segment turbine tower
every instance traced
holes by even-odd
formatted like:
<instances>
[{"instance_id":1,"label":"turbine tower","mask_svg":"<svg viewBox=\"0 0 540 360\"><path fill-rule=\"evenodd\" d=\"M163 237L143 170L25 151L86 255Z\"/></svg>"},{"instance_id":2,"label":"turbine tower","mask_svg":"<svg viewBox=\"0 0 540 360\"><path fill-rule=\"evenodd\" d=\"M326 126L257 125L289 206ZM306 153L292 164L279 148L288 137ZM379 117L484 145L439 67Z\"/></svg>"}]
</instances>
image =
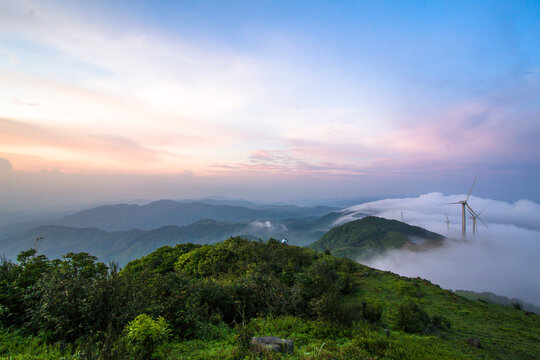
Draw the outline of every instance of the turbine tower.
<instances>
[{"instance_id":1,"label":"turbine tower","mask_svg":"<svg viewBox=\"0 0 540 360\"><path fill-rule=\"evenodd\" d=\"M474 230L474 225L477 219L479 219L483 224L487 226L479 217L474 211L468 204L468 200L477 179L477 176L476 176L471 187L469 192L465 200L457 201L459 202L447 203L450 204L458 204L462 205L462 239L466 241L466 212L468 211L475 216L476 220L475 218L473 221L473 232Z\"/></svg>"},{"instance_id":2,"label":"turbine tower","mask_svg":"<svg viewBox=\"0 0 540 360\"><path fill-rule=\"evenodd\" d=\"M476 231L477 224L476 223L476 218L474 214L473 216L472 212L470 218L472 221L472 230L473 236L475 235Z\"/></svg>"},{"instance_id":3,"label":"turbine tower","mask_svg":"<svg viewBox=\"0 0 540 360\"><path fill-rule=\"evenodd\" d=\"M470 210L468 209L471 215L470 218L472 219L473 223L472 227L473 229L473 237L477 231L477 219L479 219L487 228L487 226L479 217L479 215L484 211L482 210L476 214Z\"/></svg>"},{"instance_id":4,"label":"turbine tower","mask_svg":"<svg viewBox=\"0 0 540 360\"><path fill-rule=\"evenodd\" d=\"M450 224L450 220L446 214L445 213L446 221L445 220L447 227L447 235L449 232Z\"/></svg>"}]
</instances>

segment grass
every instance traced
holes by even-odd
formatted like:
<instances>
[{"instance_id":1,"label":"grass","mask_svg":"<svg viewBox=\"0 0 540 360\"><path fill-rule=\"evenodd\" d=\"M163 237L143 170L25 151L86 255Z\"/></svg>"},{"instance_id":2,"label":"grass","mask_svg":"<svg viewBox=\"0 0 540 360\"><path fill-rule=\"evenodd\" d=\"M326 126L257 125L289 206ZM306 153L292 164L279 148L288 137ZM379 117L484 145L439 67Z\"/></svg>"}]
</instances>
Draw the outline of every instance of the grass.
<instances>
[{"instance_id":1,"label":"grass","mask_svg":"<svg viewBox=\"0 0 540 360\"><path fill-rule=\"evenodd\" d=\"M8 329L0 329L0 360L7 360L23 359L32 360L37 360L80 359L68 344L63 350L61 344L53 345L47 344L36 337L32 337L26 336L19 331Z\"/></svg>"}]
</instances>

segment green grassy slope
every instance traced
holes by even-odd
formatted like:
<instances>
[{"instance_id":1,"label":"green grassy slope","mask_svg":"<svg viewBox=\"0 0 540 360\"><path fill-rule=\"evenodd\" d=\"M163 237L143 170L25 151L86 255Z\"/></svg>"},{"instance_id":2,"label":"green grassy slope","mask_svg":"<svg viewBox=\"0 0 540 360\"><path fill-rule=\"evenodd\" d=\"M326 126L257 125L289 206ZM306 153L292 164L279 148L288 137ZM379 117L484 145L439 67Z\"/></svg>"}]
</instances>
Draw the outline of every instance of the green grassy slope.
<instances>
[{"instance_id":1,"label":"green grassy slope","mask_svg":"<svg viewBox=\"0 0 540 360\"><path fill-rule=\"evenodd\" d=\"M337 256L348 257L352 259L367 258L381 253L387 250L406 247L410 249L421 249L426 247L438 245L443 241L444 237L440 235L416 226L412 226L395 220L390 220L373 216L369 216L362 219L350 222L334 228L329 231L317 241L310 245L310 248L321 251L327 250Z\"/></svg>"},{"instance_id":2,"label":"green grassy slope","mask_svg":"<svg viewBox=\"0 0 540 360\"><path fill-rule=\"evenodd\" d=\"M522 307L523 310L533 312L536 314L540 315L540 307L533 304L528 303L516 298L510 298L503 296L497 295L490 292L478 292L463 290L455 290L454 292L459 295L473 301L480 301L486 303L491 303L503 305L511 307Z\"/></svg>"},{"instance_id":3,"label":"green grassy slope","mask_svg":"<svg viewBox=\"0 0 540 360\"><path fill-rule=\"evenodd\" d=\"M235 238L213 245L180 245L162 248L127 265L120 274L120 279L137 278L143 279L155 278L152 287L164 286L176 276L180 278L181 292L165 287L158 291L146 312L155 317L162 316L171 324L189 315L196 325L180 322L181 330L173 330L172 338L155 349L153 357L159 359L428 359L506 359L535 360L540 358L540 316L505 306L468 300L423 279L402 277L392 273L376 270L349 260L300 247L281 245L277 242L254 242ZM5 329L0 331L0 358L27 358L39 358L40 352L49 351L59 354L62 349ZM243 346L242 339L266 335L272 335L295 340L294 355L279 355L254 352ZM415 303L422 311L414 312L414 323L423 310L430 321L422 330L405 332L400 319L403 305ZM61 351L65 358L77 359L77 347L70 345ZM203 291L190 306L179 308L198 288ZM481 344L480 348L467 344L467 338L477 338ZM445 326L435 327L436 319L444 319ZM140 288L152 295L154 290L145 285ZM11 343L30 344L17 347Z\"/></svg>"},{"instance_id":4,"label":"green grassy slope","mask_svg":"<svg viewBox=\"0 0 540 360\"><path fill-rule=\"evenodd\" d=\"M379 271L360 264L303 249L288 246L287 251L296 251L306 257L315 256L322 260L341 266L353 266L357 291L349 297L349 301L381 305L383 310L381 320L376 323L359 322L347 327L342 327L331 322L308 320L294 316L273 317L268 315L251 320L256 330L253 335L275 335L294 340L297 348L294 356L272 357L290 359L538 359L540 355L540 316L503 306L472 301L420 278L407 278L388 272ZM202 359L222 359L225 353L234 353L235 331L224 329L217 338L210 341L191 340L167 346L164 352L169 358ZM451 328L437 335L429 334L408 334L396 328L399 305L411 301L416 303L431 316L443 316L451 322ZM478 338L483 347L477 348L467 344L467 338ZM151 255L132 264L138 267L148 263L156 256ZM186 249L177 249L180 253ZM390 331L388 336L385 329Z\"/></svg>"}]
</instances>

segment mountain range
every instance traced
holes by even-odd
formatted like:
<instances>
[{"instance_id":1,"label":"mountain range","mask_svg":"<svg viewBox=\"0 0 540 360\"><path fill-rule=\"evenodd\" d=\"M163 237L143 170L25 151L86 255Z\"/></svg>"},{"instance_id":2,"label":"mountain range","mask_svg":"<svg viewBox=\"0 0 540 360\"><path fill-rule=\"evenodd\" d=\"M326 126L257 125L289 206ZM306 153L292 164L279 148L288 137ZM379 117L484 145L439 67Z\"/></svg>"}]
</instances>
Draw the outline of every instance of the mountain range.
<instances>
[{"instance_id":1,"label":"mountain range","mask_svg":"<svg viewBox=\"0 0 540 360\"><path fill-rule=\"evenodd\" d=\"M216 199L203 199L198 201L183 201L161 200L143 205L123 204L100 206L70 214L61 218L8 224L0 227L0 255L14 259L19 252L36 246L36 238L44 238L37 243L40 252L52 258L58 257L68 252L91 252L103 261L114 260L122 264L135 258L143 256L161 246L189 242L203 244L211 244L233 236L262 239L287 237L292 244L305 246L321 237L343 214L335 208L322 206L312 207L304 207L292 205L261 205L244 201L231 201Z\"/></svg>"},{"instance_id":2,"label":"mountain range","mask_svg":"<svg viewBox=\"0 0 540 360\"><path fill-rule=\"evenodd\" d=\"M162 246L180 243L213 244L233 236L240 236L252 239L287 238L290 244L310 247L320 251L328 250L334 255L356 259L366 259L390 249L402 248L419 249L439 245L445 237L416 226L411 226L401 222L323 206L303 207L292 205L260 205L248 202L229 204L225 200L205 199L201 201L183 201L161 200L142 205L127 204L105 205L73 213L58 219L7 225L0 227L0 254L12 259L20 252L38 246L40 252L51 258L56 258L68 252L86 252L94 254L102 261L114 260L122 266L131 260L145 255Z\"/></svg>"}]
</instances>

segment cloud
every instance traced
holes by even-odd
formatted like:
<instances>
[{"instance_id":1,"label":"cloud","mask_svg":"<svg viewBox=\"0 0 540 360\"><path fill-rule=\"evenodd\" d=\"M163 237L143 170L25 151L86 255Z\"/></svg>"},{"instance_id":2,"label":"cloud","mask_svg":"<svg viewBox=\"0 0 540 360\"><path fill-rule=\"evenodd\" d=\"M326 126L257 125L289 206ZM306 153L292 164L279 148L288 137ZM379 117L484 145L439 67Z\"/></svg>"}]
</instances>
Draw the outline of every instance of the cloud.
<instances>
[{"instance_id":1,"label":"cloud","mask_svg":"<svg viewBox=\"0 0 540 360\"><path fill-rule=\"evenodd\" d=\"M352 213L356 212L367 213L394 219L401 220L401 211L404 215L403 221L416 224L421 223L425 227L446 235L445 214L449 216L452 222L450 235L457 236L461 228L461 206L456 204L448 205L443 204L460 201L466 198L467 194L455 195L445 195L441 193L435 192L415 197L386 199L362 204L346 209ZM468 201L469 205L477 212L481 212L481 218L489 224L501 224L512 225L540 231L540 205L532 201L524 199L511 203L503 201L481 198L471 194ZM348 217L343 217L339 222L347 221ZM480 228L482 232L490 229Z\"/></svg>"},{"instance_id":2,"label":"cloud","mask_svg":"<svg viewBox=\"0 0 540 360\"><path fill-rule=\"evenodd\" d=\"M194 172L190 170L184 170L178 175L182 177L193 178L195 176Z\"/></svg>"},{"instance_id":3,"label":"cloud","mask_svg":"<svg viewBox=\"0 0 540 360\"><path fill-rule=\"evenodd\" d=\"M416 197L388 199L361 204L346 210L353 212L341 218L340 223L351 220L354 213L365 213L406 222L450 237L443 247L423 252L414 252L407 250L391 251L380 257L368 261L367 265L384 270L392 271L405 276L418 276L425 278L446 288L493 292L504 296L521 298L522 300L540 305L540 266L538 260L540 253L540 204L527 200L520 200L512 203L471 196L468 201L472 208L478 212L482 211L481 216L489 227L479 226L478 233L473 237L471 230L471 221L467 215L468 237L466 241L457 240L461 235L461 210L459 205L440 205L445 203L458 201L464 199L466 195L444 195L440 193L431 193ZM445 213L451 220L449 232L445 221Z\"/></svg>"},{"instance_id":4,"label":"cloud","mask_svg":"<svg viewBox=\"0 0 540 360\"><path fill-rule=\"evenodd\" d=\"M19 62L18 58L8 49L5 46L1 45L0 46L0 54L5 56L9 62L10 63L13 65L17 65Z\"/></svg>"},{"instance_id":5,"label":"cloud","mask_svg":"<svg viewBox=\"0 0 540 360\"><path fill-rule=\"evenodd\" d=\"M0 173L6 173L11 171L12 170L12 166L11 162L7 159L3 158L0 158Z\"/></svg>"},{"instance_id":6,"label":"cloud","mask_svg":"<svg viewBox=\"0 0 540 360\"><path fill-rule=\"evenodd\" d=\"M160 161L162 157L171 156L162 150L148 148L140 144L136 140L123 136L104 134L91 134L50 126L35 125L31 123L0 118L0 149L14 149L20 154L32 155L34 153L39 153L43 156L54 154L56 166L68 171L73 171L80 167L82 163L92 162L100 158L100 163L92 166L103 169L118 170L140 167L141 163L152 164ZM36 157L27 160L33 162L32 166L34 170L44 163L42 158ZM24 162L22 168L29 167Z\"/></svg>"},{"instance_id":7,"label":"cloud","mask_svg":"<svg viewBox=\"0 0 540 360\"><path fill-rule=\"evenodd\" d=\"M287 229L286 225L273 223L270 221L264 221L256 220L250 223L250 227L255 231L259 231L263 230L271 232L280 231L286 231Z\"/></svg>"}]
</instances>

